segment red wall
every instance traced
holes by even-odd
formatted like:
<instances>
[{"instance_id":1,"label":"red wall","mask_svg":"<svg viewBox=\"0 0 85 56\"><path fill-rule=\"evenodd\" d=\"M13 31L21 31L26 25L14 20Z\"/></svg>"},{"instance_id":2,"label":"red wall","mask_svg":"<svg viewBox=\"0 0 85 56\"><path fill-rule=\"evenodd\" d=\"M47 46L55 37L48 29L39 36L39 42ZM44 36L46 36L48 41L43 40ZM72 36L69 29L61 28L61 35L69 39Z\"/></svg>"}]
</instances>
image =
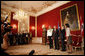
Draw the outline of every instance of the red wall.
<instances>
[{"instance_id":1,"label":"red wall","mask_svg":"<svg viewBox=\"0 0 85 56\"><path fill-rule=\"evenodd\" d=\"M31 32L33 37L35 37L35 30L32 30L32 26L36 27L35 26L35 17L31 16L30 17L30 27L29 31Z\"/></svg>"},{"instance_id":2,"label":"red wall","mask_svg":"<svg viewBox=\"0 0 85 56\"><path fill-rule=\"evenodd\" d=\"M11 28L13 29L12 30L13 34L17 33L18 31L18 21L13 19L13 14L15 13L11 12L11 25L12 27L14 23L17 27L16 29Z\"/></svg>"},{"instance_id":3,"label":"red wall","mask_svg":"<svg viewBox=\"0 0 85 56\"><path fill-rule=\"evenodd\" d=\"M59 21L60 28L61 26L60 14L60 10L66 7L70 6L74 4L77 4L78 7L79 19L81 15L82 18L84 22L84 1L73 1L71 2L70 2L61 6L50 11L46 13L39 16L38 15L37 22L37 36L40 37L42 36L42 25L45 24L47 28L50 24L52 27L55 25L58 27L58 19ZM76 31L73 31L70 33L75 34L81 34L80 31L80 30Z\"/></svg>"}]
</instances>

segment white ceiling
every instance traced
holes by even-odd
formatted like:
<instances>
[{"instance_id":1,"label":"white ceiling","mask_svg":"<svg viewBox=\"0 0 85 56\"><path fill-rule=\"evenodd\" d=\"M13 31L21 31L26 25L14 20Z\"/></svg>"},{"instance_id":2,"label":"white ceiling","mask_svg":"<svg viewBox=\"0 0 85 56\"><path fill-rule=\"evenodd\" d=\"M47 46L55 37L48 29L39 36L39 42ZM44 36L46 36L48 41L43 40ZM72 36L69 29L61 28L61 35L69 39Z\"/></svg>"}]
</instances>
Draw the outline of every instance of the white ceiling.
<instances>
[{"instance_id":1,"label":"white ceiling","mask_svg":"<svg viewBox=\"0 0 85 56\"><path fill-rule=\"evenodd\" d=\"M1 1L1 14L6 14L12 11L15 12L17 10L22 8L23 10L28 13L28 15L31 15L31 16L38 16L38 15L42 14L52 9L54 9L54 7L56 7L57 6L58 7L60 3L60 5L67 3L68 1ZM47 11L43 11L47 9ZM52 8L50 8L51 6ZM6 12L6 13L3 13ZM57 4L55 5L55 4ZM42 12L44 12L42 13ZM62 3L61 2L62 2ZM48 8L48 9L47 8ZM49 8L50 8L50 9Z\"/></svg>"}]
</instances>

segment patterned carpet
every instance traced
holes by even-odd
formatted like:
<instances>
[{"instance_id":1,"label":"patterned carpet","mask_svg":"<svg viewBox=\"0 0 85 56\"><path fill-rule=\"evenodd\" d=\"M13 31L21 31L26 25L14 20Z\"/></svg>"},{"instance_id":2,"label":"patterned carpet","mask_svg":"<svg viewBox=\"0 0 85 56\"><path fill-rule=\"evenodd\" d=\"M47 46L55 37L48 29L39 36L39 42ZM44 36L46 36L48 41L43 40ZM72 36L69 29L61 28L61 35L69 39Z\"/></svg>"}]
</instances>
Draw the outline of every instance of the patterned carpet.
<instances>
[{"instance_id":1,"label":"patterned carpet","mask_svg":"<svg viewBox=\"0 0 85 56\"><path fill-rule=\"evenodd\" d=\"M10 55L28 55L31 50L35 50L34 56L35 55L84 55L84 50L79 50L75 51L74 50L72 54L67 53L67 51L63 51L51 49L50 50L48 45L36 44L29 44L27 45L23 45L11 46L4 52L6 52Z\"/></svg>"}]
</instances>

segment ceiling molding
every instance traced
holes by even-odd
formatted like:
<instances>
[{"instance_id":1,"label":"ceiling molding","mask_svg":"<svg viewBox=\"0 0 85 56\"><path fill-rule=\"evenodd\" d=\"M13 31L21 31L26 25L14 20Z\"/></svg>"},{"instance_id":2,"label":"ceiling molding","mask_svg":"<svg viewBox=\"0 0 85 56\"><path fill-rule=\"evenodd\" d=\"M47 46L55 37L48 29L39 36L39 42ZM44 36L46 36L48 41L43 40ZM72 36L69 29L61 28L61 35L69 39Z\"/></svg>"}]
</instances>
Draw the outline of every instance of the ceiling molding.
<instances>
[{"instance_id":1,"label":"ceiling molding","mask_svg":"<svg viewBox=\"0 0 85 56\"><path fill-rule=\"evenodd\" d=\"M44 9L45 8L46 8L57 2L58 1L36 1L38 2L34 1L23 1L22 4L22 8L25 12L26 10L26 13L29 13L32 17L32 15L35 16L36 14L37 13ZM3 8L13 12L15 12L21 8L21 1L1 1L1 8Z\"/></svg>"},{"instance_id":2,"label":"ceiling molding","mask_svg":"<svg viewBox=\"0 0 85 56\"><path fill-rule=\"evenodd\" d=\"M1 9L2 11L11 12L17 12L15 11L19 10L19 8L15 8L11 6L9 6L1 5ZM30 11L29 13L27 10L23 10L27 13L28 13L29 16L35 16L35 14Z\"/></svg>"},{"instance_id":3,"label":"ceiling molding","mask_svg":"<svg viewBox=\"0 0 85 56\"><path fill-rule=\"evenodd\" d=\"M43 2L39 1L40 2L32 1L34 2L30 1L24 1L23 4L24 2L23 6L24 4L23 9L29 16L37 16L41 15L45 13L58 7L71 1L51 1L53 2L49 1L41 1ZM2 10L0 11L6 11L7 13L10 12L15 12L21 8L18 6L22 6L21 5L20 1L10 1L6 2L8 1L4 1L2 2L1 3L1 8ZM10 6L10 4L11 4L11 5ZM26 6L27 5L29 6Z\"/></svg>"},{"instance_id":4,"label":"ceiling molding","mask_svg":"<svg viewBox=\"0 0 85 56\"><path fill-rule=\"evenodd\" d=\"M36 14L34 15L37 16L41 15L47 12L56 8L69 2L71 1L60 1L56 3L51 6L49 6L49 7L44 9Z\"/></svg>"}]
</instances>

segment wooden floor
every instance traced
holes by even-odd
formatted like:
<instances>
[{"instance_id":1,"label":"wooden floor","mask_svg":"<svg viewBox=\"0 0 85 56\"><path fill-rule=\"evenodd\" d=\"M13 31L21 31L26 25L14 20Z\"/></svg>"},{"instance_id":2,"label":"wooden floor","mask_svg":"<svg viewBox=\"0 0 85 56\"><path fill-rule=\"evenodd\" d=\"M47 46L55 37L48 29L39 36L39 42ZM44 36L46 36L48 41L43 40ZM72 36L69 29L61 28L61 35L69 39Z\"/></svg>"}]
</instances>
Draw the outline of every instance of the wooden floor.
<instances>
[{"instance_id":1,"label":"wooden floor","mask_svg":"<svg viewBox=\"0 0 85 56\"><path fill-rule=\"evenodd\" d=\"M26 44L28 45L23 45L11 46L4 52L6 52L10 55L28 55L31 50L35 50L34 56L35 55L84 55L84 50L79 50L75 51L74 50L72 54L67 53L67 51L63 51L63 52L59 50L49 49L49 46L48 45L36 44Z\"/></svg>"}]
</instances>

